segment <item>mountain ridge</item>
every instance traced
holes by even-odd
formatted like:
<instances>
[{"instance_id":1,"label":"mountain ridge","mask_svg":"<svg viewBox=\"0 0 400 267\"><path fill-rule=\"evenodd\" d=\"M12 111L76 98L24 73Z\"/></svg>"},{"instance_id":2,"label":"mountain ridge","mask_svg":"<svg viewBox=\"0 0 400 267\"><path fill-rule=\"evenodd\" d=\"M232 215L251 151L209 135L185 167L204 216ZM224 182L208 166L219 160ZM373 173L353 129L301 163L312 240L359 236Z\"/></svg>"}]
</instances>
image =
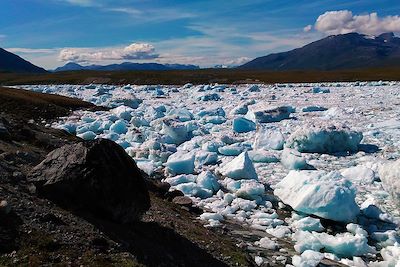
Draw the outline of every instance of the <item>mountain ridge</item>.
<instances>
[{"instance_id":1,"label":"mountain ridge","mask_svg":"<svg viewBox=\"0 0 400 267\"><path fill-rule=\"evenodd\" d=\"M149 63L140 63L124 62L120 64L98 65L93 65L83 66L77 63L70 62L62 66L57 68L52 71L56 72L69 71L87 70L110 71L138 70L192 70L199 69L199 67L195 65L175 64L171 64Z\"/></svg>"},{"instance_id":2,"label":"mountain ridge","mask_svg":"<svg viewBox=\"0 0 400 267\"><path fill-rule=\"evenodd\" d=\"M10 52L4 49L0 48L0 72L4 72L25 73L45 73L48 72L44 69L33 64L17 55Z\"/></svg>"},{"instance_id":3,"label":"mountain ridge","mask_svg":"<svg viewBox=\"0 0 400 267\"><path fill-rule=\"evenodd\" d=\"M255 70L273 70L277 71L296 70L335 70L352 69L370 67L383 67L400 66L400 38L391 33L384 33L378 36L370 36L357 33L349 33L340 35L332 35L306 45L286 52L269 54L269 55L256 58L249 62L238 67L238 69Z\"/></svg>"}]
</instances>

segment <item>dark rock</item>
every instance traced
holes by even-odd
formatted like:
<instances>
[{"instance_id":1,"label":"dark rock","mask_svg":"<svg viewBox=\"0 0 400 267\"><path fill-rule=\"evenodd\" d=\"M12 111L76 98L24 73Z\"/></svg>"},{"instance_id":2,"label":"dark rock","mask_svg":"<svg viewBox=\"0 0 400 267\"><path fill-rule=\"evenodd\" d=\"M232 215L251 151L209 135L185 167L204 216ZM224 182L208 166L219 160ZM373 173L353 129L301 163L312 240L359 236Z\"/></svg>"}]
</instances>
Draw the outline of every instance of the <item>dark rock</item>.
<instances>
[{"instance_id":1,"label":"dark rock","mask_svg":"<svg viewBox=\"0 0 400 267\"><path fill-rule=\"evenodd\" d=\"M37 193L55 202L61 206L74 210L87 211L98 217L112 220L116 222L125 223L137 221L150 207L149 194L143 177L134 160L118 145L112 141L104 139L97 139L93 141L87 141L71 145L66 145L49 153L44 161L37 165L28 176L28 181L35 185Z\"/></svg>"},{"instance_id":2,"label":"dark rock","mask_svg":"<svg viewBox=\"0 0 400 267\"><path fill-rule=\"evenodd\" d=\"M182 192L178 190L172 190L174 191L169 191L165 194L165 198L169 200L170 201L172 201L175 197L184 196L183 192Z\"/></svg>"},{"instance_id":3,"label":"dark rock","mask_svg":"<svg viewBox=\"0 0 400 267\"><path fill-rule=\"evenodd\" d=\"M101 251L105 251L109 248L109 244L107 240L105 238L101 237L96 237L92 239L90 243L96 248L100 250Z\"/></svg>"},{"instance_id":4,"label":"dark rock","mask_svg":"<svg viewBox=\"0 0 400 267\"><path fill-rule=\"evenodd\" d=\"M9 125L7 121L3 118L0 118L0 139L6 140L10 140L11 138L10 132L9 131L7 127Z\"/></svg>"},{"instance_id":5,"label":"dark rock","mask_svg":"<svg viewBox=\"0 0 400 267\"><path fill-rule=\"evenodd\" d=\"M4 214L5 215L9 213L10 213L11 209L11 207L7 201L3 200L1 201L0 202L0 214Z\"/></svg>"},{"instance_id":6,"label":"dark rock","mask_svg":"<svg viewBox=\"0 0 400 267\"><path fill-rule=\"evenodd\" d=\"M42 222L46 222L53 223L55 225L66 225L66 224L62 219L58 217L53 214L49 213L46 214L40 217L40 221Z\"/></svg>"},{"instance_id":7,"label":"dark rock","mask_svg":"<svg viewBox=\"0 0 400 267\"><path fill-rule=\"evenodd\" d=\"M188 207L192 206L193 202L192 201L189 197L185 196L177 196L179 197L175 197L172 202L179 205L183 206L187 206Z\"/></svg>"},{"instance_id":8,"label":"dark rock","mask_svg":"<svg viewBox=\"0 0 400 267\"><path fill-rule=\"evenodd\" d=\"M163 196L167 193L171 186L168 183L159 181L159 180L150 179L146 179L146 184L149 191L156 193L161 197Z\"/></svg>"}]
</instances>

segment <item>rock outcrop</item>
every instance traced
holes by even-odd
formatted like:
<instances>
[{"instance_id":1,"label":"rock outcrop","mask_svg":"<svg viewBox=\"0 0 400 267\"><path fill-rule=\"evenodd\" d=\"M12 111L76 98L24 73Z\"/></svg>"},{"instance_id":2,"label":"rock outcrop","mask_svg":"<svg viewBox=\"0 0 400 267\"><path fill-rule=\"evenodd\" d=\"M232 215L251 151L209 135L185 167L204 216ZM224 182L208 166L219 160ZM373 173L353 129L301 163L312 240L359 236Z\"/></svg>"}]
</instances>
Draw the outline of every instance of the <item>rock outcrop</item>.
<instances>
[{"instance_id":1,"label":"rock outcrop","mask_svg":"<svg viewBox=\"0 0 400 267\"><path fill-rule=\"evenodd\" d=\"M134 160L118 145L110 140L102 139L92 140L64 146L49 153L45 159L31 171L27 179L34 184L39 195L53 201L61 206L69 209L87 211L96 216L122 223L128 223L138 220L144 212L148 210L150 206L149 196L144 179Z\"/></svg>"}]
</instances>

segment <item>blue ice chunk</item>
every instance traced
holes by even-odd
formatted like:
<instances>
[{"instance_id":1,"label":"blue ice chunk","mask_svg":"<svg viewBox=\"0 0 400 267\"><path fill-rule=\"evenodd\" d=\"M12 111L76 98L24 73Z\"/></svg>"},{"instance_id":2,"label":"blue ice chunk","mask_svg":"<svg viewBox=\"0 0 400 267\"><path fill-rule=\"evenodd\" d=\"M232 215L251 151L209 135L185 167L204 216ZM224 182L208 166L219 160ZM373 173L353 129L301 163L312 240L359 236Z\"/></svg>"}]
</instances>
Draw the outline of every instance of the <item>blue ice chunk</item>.
<instances>
[{"instance_id":1,"label":"blue ice chunk","mask_svg":"<svg viewBox=\"0 0 400 267\"><path fill-rule=\"evenodd\" d=\"M226 118L221 116L212 116L210 117L206 117L202 120L204 120L204 122L218 125L222 124L226 122Z\"/></svg>"},{"instance_id":2,"label":"blue ice chunk","mask_svg":"<svg viewBox=\"0 0 400 267\"><path fill-rule=\"evenodd\" d=\"M197 152L196 155L196 161L200 166L205 165L213 165L217 163L218 161L218 154L215 152L211 152L200 150L202 151Z\"/></svg>"},{"instance_id":3,"label":"blue ice chunk","mask_svg":"<svg viewBox=\"0 0 400 267\"><path fill-rule=\"evenodd\" d=\"M285 148L282 153L281 160L281 162L287 169L292 170L308 170L313 169L313 167L307 163L305 158L297 151L292 149Z\"/></svg>"},{"instance_id":4,"label":"blue ice chunk","mask_svg":"<svg viewBox=\"0 0 400 267\"><path fill-rule=\"evenodd\" d=\"M163 181L168 183L172 186L176 186L180 184L192 182L195 182L196 180L196 176L191 174L185 175L187 174L184 174L180 175L164 179L165 180Z\"/></svg>"},{"instance_id":5,"label":"blue ice chunk","mask_svg":"<svg viewBox=\"0 0 400 267\"><path fill-rule=\"evenodd\" d=\"M245 179L251 179L258 180L258 177L256 171L252 162L248 155L249 154L245 151L221 168L220 172L223 175L236 180Z\"/></svg>"},{"instance_id":6,"label":"blue ice chunk","mask_svg":"<svg viewBox=\"0 0 400 267\"><path fill-rule=\"evenodd\" d=\"M174 175L181 174L192 174L194 170L195 164L194 166L195 157L193 153L178 151L170 156L167 161L166 164L168 172Z\"/></svg>"},{"instance_id":7,"label":"blue ice chunk","mask_svg":"<svg viewBox=\"0 0 400 267\"><path fill-rule=\"evenodd\" d=\"M203 150L211 152L218 152L218 148L222 147L223 146L225 145L222 142L210 141L205 143L202 146L202 150Z\"/></svg>"},{"instance_id":8,"label":"blue ice chunk","mask_svg":"<svg viewBox=\"0 0 400 267\"><path fill-rule=\"evenodd\" d=\"M81 134L78 134L77 136L85 140L93 140L95 139L97 135L93 132L92 131L88 131Z\"/></svg>"},{"instance_id":9,"label":"blue ice chunk","mask_svg":"<svg viewBox=\"0 0 400 267\"><path fill-rule=\"evenodd\" d=\"M244 133L248 132L253 131L256 129L256 124L252 121L242 117L238 117L233 120L233 131L239 133Z\"/></svg>"},{"instance_id":10,"label":"blue ice chunk","mask_svg":"<svg viewBox=\"0 0 400 267\"><path fill-rule=\"evenodd\" d=\"M63 124L56 127L56 128L64 130L69 133L71 134L75 134L76 133L77 125L72 123L65 123L67 124Z\"/></svg>"},{"instance_id":11,"label":"blue ice chunk","mask_svg":"<svg viewBox=\"0 0 400 267\"><path fill-rule=\"evenodd\" d=\"M124 140L118 140L116 143L125 149L129 147L131 147L131 145L128 141Z\"/></svg>"},{"instance_id":12,"label":"blue ice chunk","mask_svg":"<svg viewBox=\"0 0 400 267\"><path fill-rule=\"evenodd\" d=\"M251 86L246 90L249 92L260 92L261 91L258 85L255 84Z\"/></svg>"},{"instance_id":13,"label":"blue ice chunk","mask_svg":"<svg viewBox=\"0 0 400 267\"><path fill-rule=\"evenodd\" d=\"M240 105L234 108L231 112L231 114L236 115L245 115L248 111L248 106L247 104L244 104Z\"/></svg>"},{"instance_id":14,"label":"blue ice chunk","mask_svg":"<svg viewBox=\"0 0 400 267\"><path fill-rule=\"evenodd\" d=\"M236 156L240 154L245 150L248 149L247 147L241 144L231 144L233 145L229 145L218 148L218 152L223 155L228 156Z\"/></svg>"},{"instance_id":15,"label":"blue ice chunk","mask_svg":"<svg viewBox=\"0 0 400 267\"><path fill-rule=\"evenodd\" d=\"M220 107L213 109L202 110L196 114L200 117L209 116L220 116L225 117L226 114L225 113L224 109Z\"/></svg>"},{"instance_id":16,"label":"blue ice chunk","mask_svg":"<svg viewBox=\"0 0 400 267\"><path fill-rule=\"evenodd\" d=\"M165 134L171 138L172 143L179 145L186 141L190 140L191 136L191 132L189 132L187 126L184 124L178 121L170 119L164 119L163 122L163 130Z\"/></svg>"},{"instance_id":17,"label":"blue ice chunk","mask_svg":"<svg viewBox=\"0 0 400 267\"><path fill-rule=\"evenodd\" d=\"M215 93L210 93L212 94L206 94L197 98L197 100L204 101L217 101L221 100L221 98L219 94Z\"/></svg>"},{"instance_id":18,"label":"blue ice chunk","mask_svg":"<svg viewBox=\"0 0 400 267\"><path fill-rule=\"evenodd\" d=\"M84 116L81 118L81 122L82 121L86 123L90 123L95 121L97 119L90 117Z\"/></svg>"},{"instance_id":19,"label":"blue ice chunk","mask_svg":"<svg viewBox=\"0 0 400 267\"><path fill-rule=\"evenodd\" d=\"M203 188L210 190L211 190L215 193L216 192L220 189L220 185L217 178L212 172L208 171L204 171L198 175L197 180L196 179L197 184Z\"/></svg>"},{"instance_id":20,"label":"blue ice chunk","mask_svg":"<svg viewBox=\"0 0 400 267\"><path fill-rule=\"evenodd\" d=\"M197 184L193 182L189 182L191 183L186 183L177 185L176 188L177 189L184 193L186 195L197 197L203 199L211 197L213 194L213 192L212 191L201 187Z\"/></svg>"},{"instance_id":21,"label":"blue ice chunk","mask_svg":"<svg viewBox=\"0 0 400 267\"><path fill-rule=\"evenodd\" d=\"M126 122L123 120L118 120L110 126L110 131L114 132L118 134L124 134L126 133L128 129L127 130Z\"/></svg>"},{"instance_id":22,"label":"blue ice chunk","mask_svg":"<svg viewBox=\"0 0 400 267\"><path fill-rule=\"evenodd\" d=\"M327 108L319 106L308 106L301 109L303 110L301 111L306 112L313 112L324 111L328 110Z\"/></svg>"},{"instance_id":23,"label":"blue ice chunk","mask_svg":"<svg viewBox=\"0 0 400 267\"><path fill-rule=\"evenodd\" d=\"M107 133L104 137L106 139L112 140L113 141L117 141L119 138L120 137L119 134L112 132Z\"/></svg>"},{"instance_id":24,"label":"blue ice chunk","mask_svg":"<svg viewBox=\"0 0 400 267\"><path fill-rule=\"evenodd\" d=\"M330 89L326 88L315 87L312 89L312 93L316 94L319 93L330 93Z\"/></svg>"},{"instance_id":25,"label":"blue ice chunk","mask_svg":"<svg viewBox=\"0 0 400 267\"><path fill-rule=\"evenodd\" d=\"M194 117L192 113L186 109L184 108L173 108L175 109L171 109L167 114L169 116L175 116L176 118L182 122L184 122L189 121L194 119Z\"/></svg>"}]
</instances>

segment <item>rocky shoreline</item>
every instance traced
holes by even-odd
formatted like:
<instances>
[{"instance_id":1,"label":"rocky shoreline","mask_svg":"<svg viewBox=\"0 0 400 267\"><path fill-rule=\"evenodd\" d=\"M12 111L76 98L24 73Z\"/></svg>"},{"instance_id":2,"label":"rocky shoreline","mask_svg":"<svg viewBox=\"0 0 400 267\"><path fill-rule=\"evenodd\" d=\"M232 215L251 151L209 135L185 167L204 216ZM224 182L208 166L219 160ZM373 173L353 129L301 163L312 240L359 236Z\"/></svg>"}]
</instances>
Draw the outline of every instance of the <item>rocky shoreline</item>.
<instances>
[{"instance_id":1,"label":"rocky shoreline","mask_svg":"<svg viewBox=\"0 0 400 267\"><path fill-rule=\"evenodd\" d=\"M249 253L236 246L236 241L231 236L224 234L224 228L208 229L197 219L200 210L194 208L183 198L174 198L182 194L168 192L168 186L155 182L144 174L152 206L143 216L141 221L120 224L97 216L85 210L74 211L69 207L62 208L38 194L32 184L27 179L33 168L43 160L49 152L65 145L79 144L82 140L63 131L46 127L45 124L67 115L74 109L98 109L98 107L83 101L69 98L6 88L0 88L0 115L1 119L0 152L0 200L3 200L1 207L0 234L0 265L6 266L161 266L251 266L255 263Z\"/></svg>"}]
</instances>

